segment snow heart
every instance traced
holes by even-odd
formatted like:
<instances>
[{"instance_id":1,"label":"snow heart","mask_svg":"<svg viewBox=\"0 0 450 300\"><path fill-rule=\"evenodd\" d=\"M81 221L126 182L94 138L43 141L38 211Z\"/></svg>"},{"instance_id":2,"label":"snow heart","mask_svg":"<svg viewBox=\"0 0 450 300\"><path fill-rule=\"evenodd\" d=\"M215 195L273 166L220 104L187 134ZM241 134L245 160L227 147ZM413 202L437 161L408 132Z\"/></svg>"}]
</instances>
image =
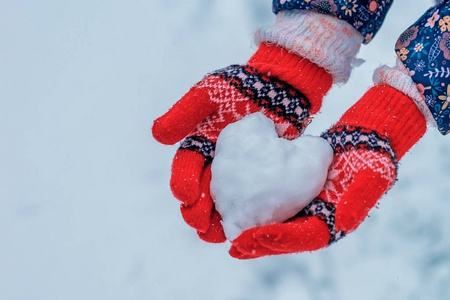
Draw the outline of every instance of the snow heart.
<instances>
[{"instance_id":1,"label":"snow heart","mask_svg":"<svg viewBox=\"0 0 450 300\"><path fill-rule=\"evenodd\" d=\"M257 226L278 222L282 222L295 215L315 198L322 190L327 177L328 169L333 159L333 151L328 142L319 137L303 136L292 141L278 137L273 122L261 113L256 113L248 116L239 121L229 125L221 132L217 142L215 156L212 165L211 193L217 209L223 219L222 223L226 235L229 240L236 238L242 231Z\"/></svg>"}]
</instances>

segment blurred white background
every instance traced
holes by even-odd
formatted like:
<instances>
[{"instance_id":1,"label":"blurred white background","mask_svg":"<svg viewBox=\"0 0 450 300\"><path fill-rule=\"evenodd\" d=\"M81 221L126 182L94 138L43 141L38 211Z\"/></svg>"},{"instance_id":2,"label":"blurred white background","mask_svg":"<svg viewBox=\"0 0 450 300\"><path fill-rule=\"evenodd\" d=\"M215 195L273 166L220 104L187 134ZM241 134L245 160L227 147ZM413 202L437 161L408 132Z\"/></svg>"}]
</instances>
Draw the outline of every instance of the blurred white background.
<instances>
[{"instance_id":1,"label":"blurred white background","mask_svg":"<svg viewBox=\"0 0 450 300\"><path fill-rule=\"evenodd\" d=\"M169 191L169 180L171 160L177 146L169 147L158 144L149 133L152 121L164 112L207 72L235 63L244 63L256 49L251 40L254 29L274 21L270 0L111 1L101 0L58 1L2 0L0 4L0 184L0 299L139 299L300 300L450 299L450 197L450 137L445 138L432 128L402 161L398 183L380 202L378 207L358 230L333 246L322 251L238 262L227 254L229 244L213 245L202 242L182 220L177 203ZM334 87L325 100L323 112L316 118L307 133L319 134L326 129L371 86L372 70L383 63L393 64L395 57L393 46L398 35L411 24L432 4L432 0L420 1L396 0L383 27L373 42L363 48L359 55L366 63L355 70L347 85Z\"/></svg>"}]
</instances>

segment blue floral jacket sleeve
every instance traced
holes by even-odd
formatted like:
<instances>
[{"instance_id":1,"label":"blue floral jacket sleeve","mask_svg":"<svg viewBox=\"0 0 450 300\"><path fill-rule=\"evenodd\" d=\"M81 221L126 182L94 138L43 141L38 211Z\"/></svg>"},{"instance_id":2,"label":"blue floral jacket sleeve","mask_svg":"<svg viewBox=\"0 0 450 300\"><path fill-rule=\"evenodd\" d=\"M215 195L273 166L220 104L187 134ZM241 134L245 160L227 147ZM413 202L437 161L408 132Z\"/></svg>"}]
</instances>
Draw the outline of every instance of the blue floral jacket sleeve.
<instances>
[{"instance_id":1,"label":"blue floral jacket sleeve","mask_svg":"<svg viewBox=\"0 0 450 300\"><path fill-rule=\"evenodd\" d=\"M380 28L390 7L394 0L273 0L273 10L276 14L281 11L286 10L291 10L295 9L315 11L324 14L334 15L336 17L345 21L351 25L363 35L365 44L370 42Z\"/></svg>"},{"instance_id":2,"label":"blue floral jacket sleeve","mask_svg":"<svg viewBox=\"0 0 450 300\"><path fill-rule=\"evenodd\" d=\"M427 106L436 122L439 131L444 135L450 134L450 21L450 0L444 0L430 9L416 22L402 33L397 41L395 48L397 55L408 70L411 77L424 99Z\"/></svg>"}]
</instances>

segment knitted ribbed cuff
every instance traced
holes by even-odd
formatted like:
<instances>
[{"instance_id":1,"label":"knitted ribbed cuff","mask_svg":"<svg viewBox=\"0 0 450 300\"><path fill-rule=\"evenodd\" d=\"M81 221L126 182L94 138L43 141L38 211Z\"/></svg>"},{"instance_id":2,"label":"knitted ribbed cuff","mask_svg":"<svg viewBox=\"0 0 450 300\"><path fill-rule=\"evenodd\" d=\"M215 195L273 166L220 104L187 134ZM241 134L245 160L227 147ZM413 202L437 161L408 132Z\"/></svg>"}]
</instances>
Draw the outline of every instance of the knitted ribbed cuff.
<instances>
[{"instance_id":1,"label":"knitted ribbed cuff","mask_svg":"<svg viewBox=\"0 0 450 300\"><path fill-rule=\"evenodd\" d=\"M358 126L366 129L375 131L382 137L389 139L392 148L397 156L399 161L409 149L423 136L426 131L426 121L423 115L408 96L396 89L388 85L376 85L365 93L361 99L350 108L346 112L336 124L335 126L345 125L346 126Z\"/></svg>"},{"instance_id":2,"label":"knitted ribbed cuff","mask_svg":"<svg viewBox=\"0 0 450 300\"><path fill-rule=\"evenodd\" d=\"M321 107L323 98L330 89L333 83L331 75L322 68L311 62L279 46L265 43L262 43L256 52L247 63L263 74L275 77L291 85L305 95L310 103L310 114L314 114L318 112Z\"/></svg>"},{"instance_id":3,"label":"knitted ribbed cuff","mask_svg":"<svg viewBox=\"0 0 450 300\"><path fill-rule=\"evenodd\" d=\"M417 106L426 119L428 124L434 127L437 127L436 121L430 111L425 102L425 100L422 94L419 90L417 85L413 81L408 72L401 61L397 58L396 62L396 66L393 68L384 65L376 69L373 76L373 80L375 84L383 84L388 85L396 89L411 98Z\"/></svg>"},{"instance_id":4,"label":"knitted ribbed cuff","mask_svg":"<svg viewBox=\"0 0 450 300\"><path fill-rule=\"evenodd\" d=\"M334 82L339 83L345 82L349 79L352 68L356 63L356 56L363 41L363 36L349 24L334 17L317 13L315 12L294 10L292 11L282 11L278 13L276 20L274 24L260 29L255 33L255 42L259 44L264 42L271 43L281 46L298 55L307 59L323 68L333 76Z\"/></svg>"}]
</instances>

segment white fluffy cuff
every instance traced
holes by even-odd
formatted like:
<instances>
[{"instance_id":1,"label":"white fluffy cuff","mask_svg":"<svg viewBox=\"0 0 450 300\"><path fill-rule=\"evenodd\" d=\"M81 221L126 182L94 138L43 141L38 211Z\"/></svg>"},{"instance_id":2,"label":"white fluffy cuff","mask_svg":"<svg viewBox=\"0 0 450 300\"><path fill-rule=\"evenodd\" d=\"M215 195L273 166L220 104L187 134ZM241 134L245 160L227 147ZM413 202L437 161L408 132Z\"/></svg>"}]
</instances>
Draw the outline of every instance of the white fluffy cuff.
<instances>
[{"instance_id":1,"label":"white fluffy cuff","mask_svg":"<svg viewBox=\"0 0 450 300\"><path fill-rule=\"evenodd\" d=\"M275 44L281 46L298 55L307 59L323 68L333 76L334 82L339 83L345 82L349 79L351 71L356 62L356 56L363 41L363 36L349 24L332 16L324 15L315 12L299 10L279 12L274 24L260 29L255 33L255 41L258 45L263 42Z\"/></svg>"}]
</instances>

